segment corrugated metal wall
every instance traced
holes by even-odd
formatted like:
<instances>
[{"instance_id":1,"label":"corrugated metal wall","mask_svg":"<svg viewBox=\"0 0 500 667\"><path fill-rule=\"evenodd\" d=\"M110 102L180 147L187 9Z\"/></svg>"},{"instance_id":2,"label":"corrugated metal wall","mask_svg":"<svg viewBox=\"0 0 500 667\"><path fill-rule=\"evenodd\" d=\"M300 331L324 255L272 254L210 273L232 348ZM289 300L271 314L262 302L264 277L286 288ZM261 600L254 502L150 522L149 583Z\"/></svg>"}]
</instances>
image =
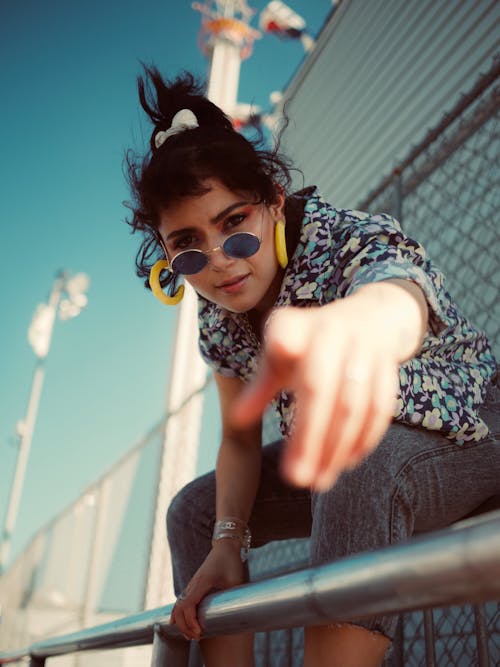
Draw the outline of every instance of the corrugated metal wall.
<instances>
[{"instance_id":1,"label":"corrugated metal wall","mask_svg":"<svg viewBox=\"0 0 500 667\"><path fill-rule=\"evenodd\" d=\"M344 0L333 14L319 37L316 48L292 81L283 99L291 99L287 109L291 122L283 137L283 149L304 172L306 184L317 184L325 196L339 206L353 206L397 163L454 104L462 93L472 87L479 74L490 67L494 53L500 49L500 3L494 0Z\"/></svg>"}]
</instances>

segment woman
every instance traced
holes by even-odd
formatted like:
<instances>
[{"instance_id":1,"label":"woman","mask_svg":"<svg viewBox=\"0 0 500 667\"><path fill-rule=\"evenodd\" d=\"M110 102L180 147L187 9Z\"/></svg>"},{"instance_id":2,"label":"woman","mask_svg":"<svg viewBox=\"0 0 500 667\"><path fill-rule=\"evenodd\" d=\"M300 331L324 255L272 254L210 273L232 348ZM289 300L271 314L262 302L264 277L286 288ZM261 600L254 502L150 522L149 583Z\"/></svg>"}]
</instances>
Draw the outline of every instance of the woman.
<instances>
[{"instance_id":1,"label":"woman","mask_svg":"<svg viewBox=\"0 0 500 667\"><path fill-rule=\"evenodd\" d=\"M177 599L171 618L187 638L200 639L202 631L196 616L197 605L208 592L240 584L247 580L245 559L250 542L256 547L272 540L310 535L312 566L407 539L415 532L440 528L463 516L499 490L500 450L491 404L496 366L487 339L460 314L443 286L443 278L417 242L406 237L392 217L336 209L323 201L314 187L289 195L290 175L286 162L274 152L260 150L233 129L230 120L205 97L188 74L166 83L155 68L139 81L140 103L154 124L149 152L143 160L128 159L133 198L131 226L145 234L137 260L138 272L162 302L172 306L182 298L181 275L195 288L199 299L200 351L213 371L220 398L223 433L215 471L191 483L174 498L167 517ZM396 618L381 617L359 622L311 627L305 629L305 666L380 665L394 633ZM200 640L207 666L253 666L251 634ZM261 416L270 402L277 409L284 440L262 448Z\"/></svg>"}]
</instances>

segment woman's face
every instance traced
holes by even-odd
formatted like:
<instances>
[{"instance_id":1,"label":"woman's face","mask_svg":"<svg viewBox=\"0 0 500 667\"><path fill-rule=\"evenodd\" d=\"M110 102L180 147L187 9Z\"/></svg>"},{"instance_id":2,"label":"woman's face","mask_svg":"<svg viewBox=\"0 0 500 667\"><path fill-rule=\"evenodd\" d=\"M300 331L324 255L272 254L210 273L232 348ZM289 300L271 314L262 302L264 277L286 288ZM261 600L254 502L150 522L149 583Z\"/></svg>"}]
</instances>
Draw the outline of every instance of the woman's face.
<instances>
[{"instance_id":1,"label":"woman's face","mask_svg":"<svg viewBox=\"0 0 500 667\"><path fill-rule=\"evenodd\" d=\"M197 249L205 251L216 249L209 253L207 265L198 273L184 277L201 296L233 312L244 312L254 309L264 313L271 308L279 292L282 274L275 255L274 242L274 223L283 216L284 195L279 195L276 203L270 206L252 203L254 198L250 194L236 193L229 190L218 180L210 179L203 184L210 189L204 194L183 199L172 205L161 214L160 232L164 240L170 262L178 253L188 249ZM262 239L260 247L255 254L247 258L231 258L226 256L220 247L228 236L241 231L250 232Z\"/></svg>"}]
</instances>

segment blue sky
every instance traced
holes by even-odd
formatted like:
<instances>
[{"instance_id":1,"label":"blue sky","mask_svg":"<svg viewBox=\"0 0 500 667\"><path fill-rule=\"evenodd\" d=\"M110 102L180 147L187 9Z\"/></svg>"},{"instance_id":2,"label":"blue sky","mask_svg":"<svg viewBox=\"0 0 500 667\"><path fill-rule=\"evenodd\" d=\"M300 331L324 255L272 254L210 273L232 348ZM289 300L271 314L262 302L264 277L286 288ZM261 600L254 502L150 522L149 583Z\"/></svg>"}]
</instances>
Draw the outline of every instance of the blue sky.
<instances>
[{"instance_id":1,"label":"blue sky","mask_svg":"<svg viewBox=\"0 0 500 667\"><path fill-rule=\"evenodd\" d=\"M39 527L47 522L134 444L164 413L176 311L161 306L134 275L134 259L138 242L124 223L128 193L122 169L123 155L128 146L141 150L150 134L137 101L135 81L143 62L156 64L169 77L186 68L203 77L208 65L198 48L200 17L188 0L79 0L25 0L2 0L0 7L0 80L2 103L0 130L0 210L2 261L0 295L2 342L0 353L0 513L3 520L16 459L15 437L16 424L25 414L36 359L27 341L27 330L36 306L47 299L56 271L86 272L91 280L88 306L75 320L57 321L46 366L46 376L13 544L15 554ZM266 36L256 42L253 56L242 64L238 101L269 107L269 93L283 89L305 56L301 45ZM305 17L311 34L316 35L332 7L330 0L290 0L289 5ZM202 468L213 460L214 443L203 442ZM267 2L255 1L250 5L261 10Z\"/></svg>"}]
</instances>

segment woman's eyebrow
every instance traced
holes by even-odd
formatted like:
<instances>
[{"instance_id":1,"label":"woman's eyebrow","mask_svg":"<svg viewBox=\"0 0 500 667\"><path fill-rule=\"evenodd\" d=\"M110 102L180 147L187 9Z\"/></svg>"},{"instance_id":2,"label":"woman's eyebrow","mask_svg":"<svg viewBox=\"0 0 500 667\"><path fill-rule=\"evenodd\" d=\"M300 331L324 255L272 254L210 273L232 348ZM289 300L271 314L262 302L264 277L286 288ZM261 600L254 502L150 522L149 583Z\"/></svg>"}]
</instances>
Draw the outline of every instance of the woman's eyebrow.
<instances>
[{"instance_id":1,"label":"woman's eyebrow","mask_svg":"<svg viewBox=\"0 0 500 667\"><path fill-rule=\"evenodd\" d=\"M245 200L237 202L230 205L221 211L209 220L212 224L216 224L235 209L245 205L249 205L249 202ZM165 237L165 243L179 236L186 234L194 233L198 230L193 227L188 227L173 231Z\"/></svg>"},{"instance_id":2,"label":"woman's eyebrow","mask_svg":"<svg viewBox=\"0 0 500 667\"><path fill-rule=\"evenodd\" d=\"M211 219L211 223L215 224L228 215L231 211L244 205L248 205L249 203L247 200L236 202L232 204L224 209Z\"/></svg>"},{"instance_id":3,"label":"woman's eyebrow","mask_svg":"<svg viewBox=\"0 0 500 667\"><path fill-rule=\"evenodd\" d=\"M187 234L194 233L197 231L194 227L188 227L173 231L165 237L165 242L167 242L172 239L183 235L187 233Z\"/></svg>"}]
</instances>

